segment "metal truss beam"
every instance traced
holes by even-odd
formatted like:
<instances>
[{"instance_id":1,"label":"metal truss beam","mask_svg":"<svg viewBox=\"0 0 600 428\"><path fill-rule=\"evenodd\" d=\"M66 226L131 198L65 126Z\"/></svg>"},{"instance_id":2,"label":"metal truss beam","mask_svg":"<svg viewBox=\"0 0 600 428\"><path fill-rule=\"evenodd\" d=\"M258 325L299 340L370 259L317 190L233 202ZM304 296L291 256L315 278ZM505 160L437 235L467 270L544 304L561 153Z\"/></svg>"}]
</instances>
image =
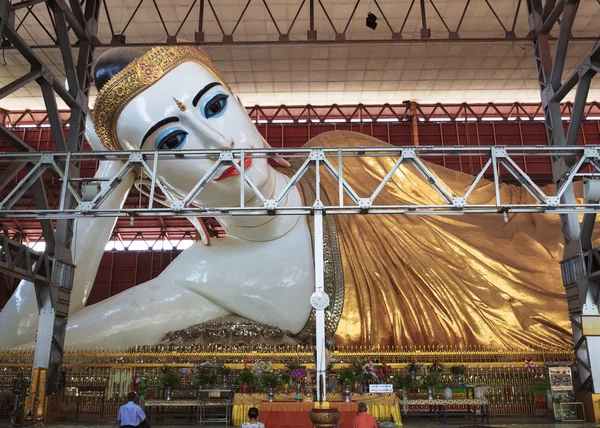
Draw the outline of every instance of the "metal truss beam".
<instances>
[{"instance_id":1,"label":"metal truss beam","mask_svg":"<svg viewBox=\"0 0 600 428\"><path fill-rule=\"evenodd\" d=\"M106 217L183 216L217 217L235 215L281 215L314 214L316 210L329 214L428 214L445 215L495 213L534 213L567 214L595 213L600 211L600 204L593 202L568 201L564 199L574 180L593 179L600 173L600 147L590 146L532 147L508 146L478 147L421 147L293 149L209 150L156 151L57 153L3 153L0 157L0 164L32 164L33 166L22 180L6 188L0 199L0 218L69 219L88 216ZM243 167L247 159L270 158L281 157L303 162L301 167L281 194L267 200ZM376 198L401 168L410 168L421 175L432 191L439 195L439 202L427 205L381 205ZM246 185L261 202L260 206L245 206L248 190L240 190L240 205L213 207L200 206L197 202L206 186L228 166L234 166L241 177L241 185ZM467 191L451 189L437 177L426 161L444 156L478 157L482 159L483 167ZM343 168L350 158L375 158L386 157L395 160L394 166L376 188L361 196L343 179ZM328 206L317 206L307 203L301 206L286 206L284 202L290 189L312 168L316 173L317 187L327 173L339 184L338 197ZM192 162L200 159L213 161L213 165L185 196L175 195L159 178L163 161ZM141 171L149 177L147 182L149 198L145 206L104 209L102 203L127 174L134 170ZM80 179L69 175L69 166L84 161L100 161L109 159L123 161L123 166L116 176L101 178L107 185L92 196L83 192ZM555 189L543 189L521 166L524 158L566 158L573 159L572 165L563 173L560 185ZM17 203L45 171L51 171L60 177L63 185L56 206L46 209L35 209L26 203L20 210ZM502 200L500 189L501 175L510 176L524 187L531 195L531 201L512 203ZM485 173L492 174L495 188L495 199L487 204L473 204L469 198L473 191L482 184ZM78 202L77 206L69 207L65 202L69 197ZM343 202L348 196L352 202ZM395 186L403 185L395 181Z\"/></svg>"},{"instance_id":2,"label":"metal truss beam","mask_svg":"<svg viewBox=\"0 0 600 428\"><path fill-rule=\"evenodd\" d=\"M571 30L580 0L547 0L543 6L542 0L527 0L530 27L533 37L534 52L541 94L547 136L550 146L563 148L576 143L582 122L591 79L599 71L600 48L597 44L574 73L562 83L562 77L571 35ZM594 327L600 324L600 313L598 309L599 284L597 270L599 250L592 248L591 235L596 218L596 212L586 212L581 228L577 214L562 212L562 230L565 243L563 258L561 263L563 283L566 289L569 311L572 323L577 363L579 389L600 393L600 382L594 380L594 376L600 376L600 328ZM552 169L556 187L563 190L560 199L560 204L571 205L576 202L570 171L581 161L567 153L553 155ZM574 87L578 88L571 113L567 135L564 132L560 102ZM548 34L561 16L559 36L554 57L551 55ZM587 201L594 204L599 201Z\"/></svg>"},{"instance_id":3,"label":"metal truss beam","mask_svg":"<svg viewBox=\"0 0 600 428\"><path fill-rule=\"evenodd\" d=\"M28 8L27 16L40 22L32 9L35 4L43 2L34 0L13 4L9 1L2 2L3 7L0 16L0 36L19 52L30 66L28 73L0 89L0 99L33 82L38 83L41 89L54 141L58 148L69 153L82 150L84 125L88 107L88 97L91 78L90 73L100 0L87 0L84 12L78 0L70 0L70 6L63 0L48 0L44 2L50 15L55 37L42 25L43 31L55 42L61 53L68 85L68 89L56 78L40 56L27 44L18 31L25 19L15 28L14 18L16 9ZM73 220L60 219L54 224L47 219L40 219L46 246L44 254L34 253L25 245L4 238L0 252L0 271L34 283L40 313L34 361L34 372L29 396L25 406L26 420L44 421L46 396L56 392L59 384L64 338L74 271L70 248L72 236ZM21 170L26 169L25 186L31 190L37 209L45 210L49 207L42 175L46 168L26 162L19 165L11 165L1 177L3 189L7 189L7 182ZM0 128L0 136L21 152L34 153L32 149L3 124ZM56 101L58 95L70 109L70 126L66 140L63 131L63 125ZM79 170L77 163L68 163L69 178L78 176ZM71 35L77 39L78 57L76 62L73 56ZM68 194L61 201L62 207L73 207L72 198Z\"/></svg>"},{"instance_id":4,"label":"metal truss beam","mask_svg":"<svg viewBox=\"0 0 600 428\"><path fill-rule=\"evenodd\" d=\"M380 20L381 24L373 34L373 38L357 39L349 29L358 19L363 27L365 17L355 13L362 0L357 0L352 11L346 14L340 25L333 24L331 4L321 1L307 0L299 1L296 11L292 10L294 18L288 26L289 4L274 4L267 0L255 3L263 6L266 17L277 31L272 37L265 39L264 34L245 39L235 32L247 17L247 10L252 0L248 1L238 15L231 16L231 9L227 9L227 17L217 12L211 0L207 1L210 12L205 14L205 0L189 0L180 5L187 11L177 29L170 28L164 17L170 4L154 2L154 8L149 10L141 8L143 1L138 1L135 8L114 10L104 1L102 6L110 28L110 40L98 41L97 47L123 46L153 47L155 43L133 43L127 42L129 24L144 10L148 20L148 13L154 13L157 21L164 31L163 38L167 44L240 45L367 43L464 43L512 43L516 41L530 42L529 34L523 31L519 33L516 27L518 19L526 14L523 0L516 0L516 4L512 4L512 16L504 23L493 3L486 0L486 12L494 21L498 36L486 37L468 37L463 28L473 27L474 21L480 19L480 11L475 11L477 1L465 0L460 20L454 25L438 0L420 0L417 6L414 0L405 6L379 4L377 0L372 11ZM56 0L56 4L65 14L67 21L76 35L82 40L89 36L79 21L80 11L68 9L64 0ZM561 12L566 0L560 0L552 10L545 11L544 22L539 24L541 32L548 34ZM193 23L196 30L193 42L180 42L181 32L186 23ZM209 19L216 23L220 34L214 35L213 40L206 40L205 27ZM126 23L120 31L115 30L110 16L125 13ZM36 27L40 25L34 13L23 17L22 26ZM420 31L416 34L406 25L410 18L421 20ZM38 0L16 3L13 8L32 7ZM318 19L327 23L326 27L320 30L318 35L314 25ZM58 43L41 43L36 47L46 49L58 47ZM399 6L403 12L395 19L387 18L394 14ZM596 37L577 37L572 40L593 41ZM427 14L433 12L438 18L427 21ZM226 28L225 21L235 22L231 28ZM307 27L299 28L299 22L307 22ZM147 36L156 39L156 33ZM70 1L71 6L78 2ZM279 17L286 17L285 22Z\"/></svg>"},{"instance_id":5,"label":"metal truss beam","mask_svg":"<svg viewBox=\"0 0 600 428\"><path fill-rule=\"evenodd\" d=\"M23 243L9 239L6 235L0 235L0 272L6 273L24 281L50 283L51 281L51 263L47 253L34 251L30 247Z\"/></svg>"},{"instance_id":6,"label":"metal truss beam","mask_svg":"<svg viewBox=\"0 0 600 428\"><path fill-rule=\"evenodd\" d=\"M447 121L451 122L522 121L544 120L544 112L542 103L498 103L476 104L463 103L459 104L421 104L413 102L399 104L367 105L360 104L350 105L305 105L253 106L245 108L248 114L256 124L308 124L331 123L410 122L414 116L421 122ZM37 110L0 110L0 133L2 133L2 126L10 128L19 127L40 127L49 125L48 112ZM583 113L583 120L596 121L600 120L600 102L594 101L586 104ZM570 101L560 104L561 117L565 122L570 119L573 105ZM60 111L60 121L63 126L69 124L71 111ZM557 100L560 96L558 91L555 95ZM570 83L565 82L564 87Z\"/></svg>"}]
</instances>

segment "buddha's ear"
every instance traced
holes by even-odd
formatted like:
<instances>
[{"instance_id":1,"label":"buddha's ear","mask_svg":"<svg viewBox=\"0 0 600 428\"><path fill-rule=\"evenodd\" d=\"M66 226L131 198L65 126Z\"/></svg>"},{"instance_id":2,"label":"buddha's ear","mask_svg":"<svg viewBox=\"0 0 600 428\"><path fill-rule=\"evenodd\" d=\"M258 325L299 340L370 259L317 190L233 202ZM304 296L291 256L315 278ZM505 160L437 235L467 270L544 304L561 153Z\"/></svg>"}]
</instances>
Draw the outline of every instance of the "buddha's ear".
<instances>
[{"instance_id":1,"label":"buddha's ear","mask_svg":"<svg viewBox=\"0 0 600 428\"><path fill-rule=\"evenodd\" d=\"M85 136L93 151L107 151L108 149L101 141L97 135L91 118L91 113L86 116Z\"/></svg>"}]
</instances>

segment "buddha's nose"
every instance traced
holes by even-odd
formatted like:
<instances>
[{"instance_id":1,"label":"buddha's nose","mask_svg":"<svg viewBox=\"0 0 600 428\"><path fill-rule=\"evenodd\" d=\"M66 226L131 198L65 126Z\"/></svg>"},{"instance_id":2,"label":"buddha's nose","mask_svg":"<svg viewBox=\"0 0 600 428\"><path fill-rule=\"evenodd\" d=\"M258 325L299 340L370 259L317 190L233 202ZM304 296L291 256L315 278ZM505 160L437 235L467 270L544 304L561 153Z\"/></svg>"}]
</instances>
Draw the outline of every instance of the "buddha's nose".
<instances>
[{"instance_id":1,"label":"buddha's nose","mask_svg":"<svg viewBox=\"0 0 600 428\"><path fill-rule=\"evenodd\" d=\"M227 135L222 134L207 124L202 121L194 121L192 127L198 134L200 142L208 149L230 149L235 147L235 143L232 137Z\"/></svg>"}]
</instances>

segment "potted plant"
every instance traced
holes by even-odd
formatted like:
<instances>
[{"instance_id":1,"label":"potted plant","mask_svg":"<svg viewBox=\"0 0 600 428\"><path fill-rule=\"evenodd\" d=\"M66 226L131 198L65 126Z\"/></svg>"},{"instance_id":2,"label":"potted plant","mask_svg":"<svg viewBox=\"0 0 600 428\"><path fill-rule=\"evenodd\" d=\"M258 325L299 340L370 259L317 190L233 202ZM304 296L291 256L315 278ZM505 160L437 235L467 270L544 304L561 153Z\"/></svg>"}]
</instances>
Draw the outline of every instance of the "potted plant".
<instances>
[{"instance_id":1,"label":"potted plant","mask_svg":"<svg viewBox=\"0 0 600 428\"><path fill-rule=\"evenodd\" d=\"M206 367L199 367L192 382L192 387L197 390L203 389L210 384L213 376L211 368Z\"/></svg>"},{"instance_id":2,"label":"potted plant","mask_svg":"<svg viewBox=\"0 0 600 428\"><path fill-rule=\"evenodd\" d=\"M281 382L284 387L286 393L288 392L291 382L291 373L287 371L286 371L280 374L280 376Z\"/></svg>"},{"instance_id":3,"label":"potted plant","mask_svg":"<svg viewBox=\"0 0 600 428\"><path fill-rule=\"evenodd\" d=\"M279 384L280 380L278 375L274 371L270 370L265 370L267 371L263 371L259 379L259 385L263 388L268 390L268 401L273 403L274 399L274 390Z\"/></svg>"},{"instance_id":4,"label":"potted plant","mask_svg":"<svg viewBox=\"0 0 600 428\"><path fill-rule=\"evenodd\" d=\"M430 372L439 373L441 374L445 369L445 367L442 363L438 361L434 361L428 368L428 369Z\"/></svg>"},{"instance_id":5,"label":"potted plant","mask_svg":"<svg viewBox=\"0 0 600 428\"><path fill-rule=\"evenodd\" d=\"M132 375L132 390L136 391L139 397L139 403L140 407L144 408L145 394L146 396L147 390L152 386L152 381L148 378L144 376L137 377Z\"/></svg>"},{"instance_id":6,"label":"potted plant","mask_svg":"<svg viewBox=\"0 0 600 428\"><path fill-rule=\"evenodd\" d=\"M422 379L423 386L428 387L428 399L431 400L433 399L433 394L434 388L440 384L441 380L441 372L437 371L429 371Z\"/></svg>"},{"instance_id":7,"label":"potted plant","mask_svg":"<svg viewBox=\"0 0 600 428\"><path fill-rule=\"evenodd\" d=\"M294 369L293 369L291 373L292 380L296 383L296 392L297 396L299 396L301 392L303 380L307 377L308 374L305 368L299 367Z\"/></svg>"},{"instance_id":8,"label":"potted plant","mask_svg":"<svg viewBox=\"0 0 600 428\"><path fill-rule=\"evenodd\" d=\"M409 375L400 375L398 376L394 376L392 380L393 385L394 389L398 392L402 392L402 398L407 401L408 397L408 390L411 386L415 385L415 380Z\"/></svg>"},{"instance_id":9,"label":"potted plant","mask_svg":"<svg viewBox=\"0 0 600 428\"><path fill-rule=\"evenodd\" d=\"M243 393L248 393L251 385L253 384L255 377L254 372L250 368L246 367L242 369L238 375L238 382L241 386L239 391Z\"/></svg>"},{"instance_id":10,"label":"potted plant","mask_svg":"<svg viewBox=\"0 0 600 428\"><path fill-rule=\"evenodd\" d=\"M410 362L412 363L408 363L406 367L409 372L411 377L414 381L417 377L417 373L421 370L422 366L422 364L415 362Z\"/></svg>"},{"instance_id":11,"label":"potted plant","mask_svg":"<svg viewBox=\"0 0 600 428\"><path fill-rule=\"evenodd\" d=\"M218 369L219 376L221 377L222 384L223 388L228 386L228 378L231 372L231 369L227 367L223 366Z\"/></svg>"},{"instance_id":12,"label":"potted plant","mask_svg":"<svg viewBox=\"0 0 600 428\"><path fill-rule=\"evenodd\" d=\"M181 379L175 368L167 366L163 366L161 369L160 386L164 389L166 389L166 399L171 400L172 389L179 389L181 386Z\"/></svg>"},{"instance_id":13,"label":"potted plant","mask_svg":"<svg viewBox=\"0 0 600 428\"><path fill-rule=\"evenodd\" d=\"M457 386L462 388L463 384L463 378L467 373L467 367L464 365L455 365L450 368L451 373L456 376L457 380Z\"/></svg>"}]
</instances>

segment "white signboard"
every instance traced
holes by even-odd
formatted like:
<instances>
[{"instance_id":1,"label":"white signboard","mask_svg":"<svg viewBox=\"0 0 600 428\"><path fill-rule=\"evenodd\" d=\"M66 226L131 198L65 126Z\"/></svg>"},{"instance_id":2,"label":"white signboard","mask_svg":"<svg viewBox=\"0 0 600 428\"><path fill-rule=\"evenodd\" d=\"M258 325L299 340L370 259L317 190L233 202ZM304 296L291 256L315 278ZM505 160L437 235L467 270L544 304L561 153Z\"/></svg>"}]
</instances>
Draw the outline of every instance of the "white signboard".
<instances>
[{"instance_id":1,"label":"white signboard","mask_svg":"<svg viewBox=\"0 0 600 428\"><path fill-rule=\"evenodd\" d=\"M391 384L370 384L369 387L369 392L372 393L392 393L393 391L393 385Z\"/></svg>"}]
</instances>

